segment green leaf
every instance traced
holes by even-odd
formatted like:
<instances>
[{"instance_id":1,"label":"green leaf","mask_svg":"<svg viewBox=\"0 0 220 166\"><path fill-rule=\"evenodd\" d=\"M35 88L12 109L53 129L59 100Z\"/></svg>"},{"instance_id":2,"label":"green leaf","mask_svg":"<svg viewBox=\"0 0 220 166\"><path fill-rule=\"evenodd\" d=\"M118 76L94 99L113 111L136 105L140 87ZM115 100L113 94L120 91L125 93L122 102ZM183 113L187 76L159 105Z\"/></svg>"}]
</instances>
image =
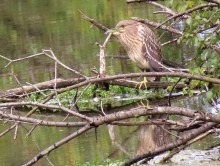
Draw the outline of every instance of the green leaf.
<instances>
[{"instance_id":1,"label":"green leaf","mask_svg":"<svg viewBox=\"0 0 220 166\"><path fill-rule=\"evenodd\" d=\"M192 18L190 16L186 21L187 24L190 25L192 24Z\"/></svg>"},{"instance_id":2,"label":"green leaf","mask_svg":"<svg viewBox=\"0 0 220 166\"><path fill-rule=\"evenodd\" d=\"M196 15L195 18L196 20L200 20L201 19L200 15Z\"/></svg>"},{"instance_id":3,"label":"green leaf","mask_svg":"<svg viewBox=\"0 0 220 166\"><path fill-rule=\"evenodd\" d=\"M167 89L169 92L172 90L173 86L168 86Z\"/></svg>"},{"instance_id":4,"label":"green leaf","mask_svg":"<svg viewBox=\"0 0 220 166\"><path fill-rule=\"evenodd\" d=\"M207 101L208 100L210 100L213 96L213 92L212 91L208 91L206 94Z\"/></svg>"},{"instance_id":5,"label":"green leaf","mask_svg":"<svg viewBox=\"0 0 220 166\"><path fill-rule=\"evenodd\" d=\"M192 97L193 95L193 90L189 90L188 93L189 97Z\"/></svg>"},{"instance_id":6,"label":"green leaf","mask_svg":"<svg viewBox=\"0 0 220 166\"><path fill-rule=\"evenodd\" d=\"M199 80L192 80L190 84L190 88L192 89L196 87L200 82Z\"/></svg>"}]
</instances>

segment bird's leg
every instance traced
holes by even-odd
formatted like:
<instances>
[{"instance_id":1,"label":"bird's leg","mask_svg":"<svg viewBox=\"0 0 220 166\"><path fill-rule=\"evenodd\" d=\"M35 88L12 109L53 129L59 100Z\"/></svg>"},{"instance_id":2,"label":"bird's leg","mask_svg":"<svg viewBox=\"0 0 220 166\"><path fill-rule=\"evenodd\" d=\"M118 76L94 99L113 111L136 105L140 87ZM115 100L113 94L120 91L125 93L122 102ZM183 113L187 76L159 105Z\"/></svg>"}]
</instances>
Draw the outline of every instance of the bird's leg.
<instances>
[{"instance_id":1,"label":"bird's leg","mask_svg":"<svg viewBox=\"0 0 220 166\"><path fill-rule=\"evenodd\" d=\"M138 89L142 89L143 85L145 88L146 89L147 89L147 85L148 81L147 77L144 76L144 80L136 84L136 87L138 87ZM146 69L142 69L143 72L147 72Z\"/></svg>"}]
</instances>

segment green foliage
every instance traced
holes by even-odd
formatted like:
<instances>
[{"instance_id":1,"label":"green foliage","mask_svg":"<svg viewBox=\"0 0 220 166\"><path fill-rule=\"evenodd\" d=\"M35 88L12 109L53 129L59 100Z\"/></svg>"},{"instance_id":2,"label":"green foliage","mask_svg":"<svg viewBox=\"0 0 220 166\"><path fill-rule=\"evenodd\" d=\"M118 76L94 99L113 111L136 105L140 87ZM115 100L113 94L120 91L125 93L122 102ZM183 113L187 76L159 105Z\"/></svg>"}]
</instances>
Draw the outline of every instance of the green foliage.
<instances>
[{"instance_id":1,"label":"green foliage","mask_svg":"<svg viewBox=\"0 0 220 166\"><path fill-rule=\"evenodd\" d=\"M219 53L215 52L212 47L214 45L218 45L220 42L220 26L215 26L219 21L219 7L210 7L208 8L204 8L200 10L196 10L188 14L188 17L185 22L183 33L178 42L180 43L184 43L190 47L195 48L195 56L193 60L189 64L189 69L192 74L204 75L210 77L219 78L220 74L220 68L219 57L220 59ZM207 1L197 0L199 1L176 1L170 0L168 6L179 13L184 12L187 10L202 4L207 4ZM205 86L208 86L208 84L203 82L204 81L200 81L192 80L188 88L183 88L183 92L187 94L192 95L192 89L196 87L203 90ZM212 87L206 94L207 99L209 100L213 97L220 95L219 89L215 88L215 91Z\"/></svg>"},{"instance_id":2,"label":"green foliage","mask_svg":"<svg viewBox=\"0 0 220 166\"><path fill-rule=\"evenodd\" d=\"M78 107L80 111L87 110L99 110L100 107L105 107L105 105L111 105L112 107L125 105L130 104L139 100L145 99L149 99L153 100L158 98L162 98L166 92L166 90L162 89L154 89L144 90L138 91L137 89L131 88L115 85L110 85L109 89L108 91L98 88L96 90L94 85L92 85L86 89L82 88L80 88L76 93L76 90L67 91L57 95L59 96L55 96L48 102L49 104L58 105L60 101L63 107L70 108L72 105L73 99L74 97L79 98L77 97L81 96L78 101L77 103L77 107ZM44 98L44 96L38 93L34 93L29 96L30 101L34 101L41 102ZM59 112L59 110L52 110L52 112ZM48 92L44 92L49 95L49 90ZM42 110L38 110L39 114ZM28 107L32 108L32 105Z\"/></svg>"},{"instance_id":3,"label":"green foliage","mask_svg":"<svg viewBox=\"0 0 220 166\"><path fill-rule=\"evenodd\" d=\"M177 11L179 13L186 11L188 9L200 4L203 4L204 2L204 0L196 0L198 1L193 0L189 0L185 1L180 0L176 1L178 0L170 0L165 3L167 3L166 7L167 6L175 11Z\"/></svg>"},{"instance_id":4,"label":"green foliage","mask_svg":"<svg viewBox=\"0 0 220 166\"><path fill-rule=\"evenodd\" d=\"M210 101L213 97L213 92L212 91L208 91L206 94L206 98Z\"/></svg>"}]
</instances>

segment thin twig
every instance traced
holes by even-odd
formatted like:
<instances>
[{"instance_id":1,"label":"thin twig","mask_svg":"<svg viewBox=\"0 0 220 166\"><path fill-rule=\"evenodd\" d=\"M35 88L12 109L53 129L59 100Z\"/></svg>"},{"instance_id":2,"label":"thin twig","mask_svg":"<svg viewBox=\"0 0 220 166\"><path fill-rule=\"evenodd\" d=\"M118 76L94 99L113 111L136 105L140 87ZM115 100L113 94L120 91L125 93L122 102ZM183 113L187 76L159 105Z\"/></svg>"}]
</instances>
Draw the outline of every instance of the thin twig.
<instances>
[{"instance_id":1,"label":"thin twig","mask_svg":"<svg viewBox=\"0 0 220 166\"><path fill-rule=\"evenodd\" d=\"M39 151L40 149L40 148L35 139L32 137L32 139L36 146ZM53 166L55 165L50 161L50 160L47 155L46 157L45 155L45 157L50 165Z\"/></svg>"},{"instance_id":2,"label":"thin twig","mask_svg":"<svg viewBox=\"0 0 220 166\"><path fill-rule=\"evenodd\" d=\"M18 127L18 123L15 128L14 136L13 139L15 140L17 137Z\"/></svg>"},{"instance_id":3,"label":"thin twig","mask_svg":"<svg viewBox=\"0 0 220 166\"><path fill-rule=\"evenodd\" d=\"M26 95L28 99L30 99L28 94L23 86L15 75L13 75L16 81L19 85L23 91Z\"/></svg>"},{"instance_id":4,"label":"thin twig","mask_svg":"<svg viewBox=\"0 0 220 166\"><path fill-rule=\"evenodd\" d=\"M88 77L84 75L78 71L71 68L67 66L60 61L59 61L55 55L52 50L48 50L44 49L42 50L44 54L55 61L64 68L72 72L85 78L86 78Z\"/></svg>"},{"instance_id":5,"label":"thin twig","mask_svg":"<svg viewBox=\"0 0 220 166\"><path fill-rule=\"evenodd\" d=\"M175 42L179 39L173 39L171 40L166 42L160 45L163 46L164 46Z\"/></svg>"},{"instance_id":6,"label":"thin twig","mask_svg":"<svg viewBox=\"0 0 220 166\"><path fill-rule=\"evenodd\" d=\"M40 123L40 121L38 124L33 126L31 130L26 134L26 139L30 134L31 136L31 134Z\"/></svg>"},{"instance_id":7,"label":"thin twig","mask_svg":"<svg viewBox=\"0 0 220 166\"><path fill-rule=\"evenodd\" d=\"M169 8L163 5L153 1L144 1L147 3L153 5L162 9L162 11L157 11L157 13L166 13L173 16L174 15L176 15L176 12L173 11Z\"/></svg>"},{"instance_id":8,"label":"thin twig","mask_svg":"<svg viewBox=\"0 0 220 166\"><path fill-rule=\"evenodd\" d=\"M80 13L83 19L87 20L88 21L93 24L93 25L97 27L103 31L105 32L109 30L108 28L103 25L99 23L95 20L90 18L82 12L83 11L78 10Z\"/></svg>"},{"instance_id":9,"label":"thin twig","mask_svg":"<svg viewBox=\"0 0 220 166\"><path fill-rule=\"evenodd\" d=\"M33 93L39 92L42 96L46 97L46 95L47 94L43 93L43 91L38 88L35 84L32 84L28 82L26 82L26 84L31 86L35 88L36 90L37 91Z\"/></svg>"}]
</instances>

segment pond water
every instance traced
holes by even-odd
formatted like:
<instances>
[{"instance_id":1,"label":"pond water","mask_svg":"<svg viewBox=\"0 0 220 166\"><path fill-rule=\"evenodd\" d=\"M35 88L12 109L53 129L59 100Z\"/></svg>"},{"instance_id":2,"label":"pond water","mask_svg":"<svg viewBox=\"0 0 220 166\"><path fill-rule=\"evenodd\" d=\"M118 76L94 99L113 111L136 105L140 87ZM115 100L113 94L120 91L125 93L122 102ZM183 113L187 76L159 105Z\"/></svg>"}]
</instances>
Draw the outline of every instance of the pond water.
<instances>
[{"instance_id":1,"label":"pond water","mask_svg":"<svg viewBox=\"0 0 220 166\"><path fill-rule=\"evenodd\" d=\"M41 52L42 49L52 49L58 59L68 66L80 71L86 75L92 75L91 68L95 67L99 69L98 59L99 49L95 43L103 43L106 37L106 35L95 27L91 27L91 24L82 19L78 10L82 11L90 17L110 28L114 27L118 21L135 16L157 21L162 19L161 15L156 15L152 14L155 8L144 3L130 4L126 4L124 0L73 0L75 1L68 0L64 1L56 0L31 0L27 1L3 0L0 3L0 44L1 46L0 55L4 56L11 59L15 59ZM49 156L50 160L56 165L72 165L76 161L86 162L87 161L103 161L107 158L122 159L129 158L126 154L119 150L118 146L112 144L109 136L107 127L98 127L97 131L91 130L51 153ZM1 165L7 166L23 164L39 152L38 147L42 149L55 142L77 129L37 127L30 137L25 138L27 131L32 128L27 125L19 127L17 139L13 140L14 132L8 134L0 139L0 149L1 153L0 157ZM8 62L4 59L0 59L0 91L19 86L14 76L16 76L21 84L28 82L32 84L54 78L54 62L48 58L42 55L31 59L14 63L5 68ZM137 127L115 127L114 129L118 143L126 147L131 156L136 152L138 144L137 137ZM163 48L163 58L181 64L191 55L189 51L192 51L181 45L171 44ZM139 70L130 60L124 59L113 59L109 58L107 61L107 72L109 75L119 73L139 72ZM106 55L125 55L125 52L116 39L112 38L108 44L106 51ZM78 76L63 69L62 67L58 67L58 77L67 78L77 77ZM204 142L192 145L199 149L204 149L209 146L206 142L212 142L216 140L212 137L208 137ZM174 37L157 29L156 34L161 37L161 43L169 40ZM50 115L45 118L51 120L63 120L64 116L56 116ZM8 126L10 126L10 122L4 124L1 122L0 129L1 133ZM43 159L35 165L48 165L47 159ZM46 115L34 115L42 117ZM193 103L187 103L188 106ZM198 98L194 104L198 102ZM179 102L179 104L187 104Z\"/></svg>"}]
</instances>

